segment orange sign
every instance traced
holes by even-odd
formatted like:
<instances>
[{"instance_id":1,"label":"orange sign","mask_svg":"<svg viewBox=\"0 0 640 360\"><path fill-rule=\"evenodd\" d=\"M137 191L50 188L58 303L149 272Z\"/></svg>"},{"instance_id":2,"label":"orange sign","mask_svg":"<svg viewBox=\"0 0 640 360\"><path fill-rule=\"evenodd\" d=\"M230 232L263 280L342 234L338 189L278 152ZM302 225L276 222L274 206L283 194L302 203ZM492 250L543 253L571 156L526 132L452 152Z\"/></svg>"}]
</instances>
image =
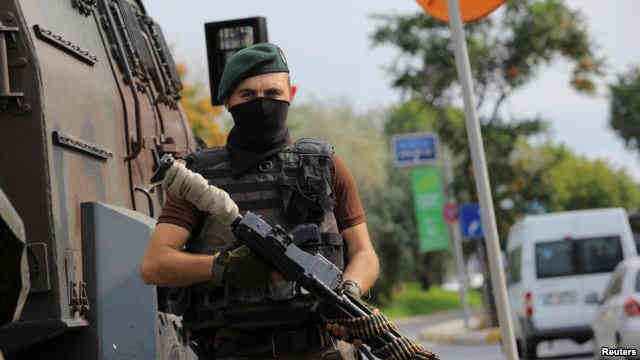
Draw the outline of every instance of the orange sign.
<instances>
[{"instance_id":1,"label":"orange sign","mask_svg":"<svg viewBox=\"0 0 640 360\"><path fill-rule=\"evenodd\" d=\"M485 17L501 5L507 1L505 0L458 0L462 19L463 22L471 22ZM448 22L449 18L447 0L416 0L423 9L432 16L443 21Z\"/></svg>"}]
</instances>

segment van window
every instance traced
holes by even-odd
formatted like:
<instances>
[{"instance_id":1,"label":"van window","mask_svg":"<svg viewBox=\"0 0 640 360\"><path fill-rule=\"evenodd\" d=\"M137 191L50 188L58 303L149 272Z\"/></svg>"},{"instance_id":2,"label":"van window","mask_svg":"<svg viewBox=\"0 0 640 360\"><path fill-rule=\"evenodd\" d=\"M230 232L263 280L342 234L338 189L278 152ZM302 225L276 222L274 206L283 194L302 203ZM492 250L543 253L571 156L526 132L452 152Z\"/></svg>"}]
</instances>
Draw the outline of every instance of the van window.
<instances>
[{"instance_id":1,"label":"van window","mask_svg":"<svg viewBox=\"0 0 640 360\"><path fill-rule=\"evenodd\" d=\"M636 292L640 292L640 272L639 270L636 276L636 281L635 290Z\"/></svg>"},{"instance_id":2,"label":"van window","mask_svg":"<svg viewBox=\"0 0 640 360\"><path fill-rule=\"evenodd\" d=\"M582 269L581 273L587 274L613 271L618 263L623 260L622 251L619 237L615 236L586 239L577 241L579 251L578 258Z\"/></svg>"},{"instance_id":3,"label":"van window","mask_svg":"<svg viewBox=\"0 0 640 360\"><path fill-rule=\"evenodd\" d=\"M537 243L535 249L537 278L545 278L606 272L611 272L622 259L622 250L619 236L608 236L603 237L565 240Z\"/></svg>"},{"instance_id":4,"label":"van window","mask_svg":"<svg viewBox=\"0 0 640 360\"><path fill-rule=\"evenodd\" d=\"M536 258L537 278L545 278L563 276L573 275L577 273L575 261L575 257L573 253L574 248L572 242L563 240L564 241L559 241L540 243L536 244Z\"/></svg>"},{"instance_id":5,"label":"van window","mask_svg":"<svg viewBox=\"0 0 640 360\"><path fill-rule=\"evenodd\" d=\"M508 258L507 265L508 265L507 280L508 284L520 283L521 279L521 246L511 250L508 254Z\"/></svg>"}]
</instances>

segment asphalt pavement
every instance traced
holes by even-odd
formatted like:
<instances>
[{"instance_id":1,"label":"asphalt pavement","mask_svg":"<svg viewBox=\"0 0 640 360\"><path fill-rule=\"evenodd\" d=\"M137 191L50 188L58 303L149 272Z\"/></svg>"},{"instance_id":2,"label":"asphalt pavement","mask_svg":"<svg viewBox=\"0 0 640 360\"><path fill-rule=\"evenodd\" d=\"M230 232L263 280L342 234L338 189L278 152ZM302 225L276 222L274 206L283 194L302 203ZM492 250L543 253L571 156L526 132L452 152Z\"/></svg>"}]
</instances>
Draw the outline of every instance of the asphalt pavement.
<instances>
[{"instance_id":1,"label":"asphalt pavement","mask_svg":"<svg viewBox=\"0 0 640 360\"><path fill-rule=\"evenodd\" d=\"M419 335L421 330L426 327L461 318L461 311L455 311L453 312L447 312L407 319L401 319L396 322L403 334L419 342L427 349L439 355L440 359L445 360L471 359L476 360L506 360L506 356L501 349L500 344L449 344L429 342L420 339ZM592 351L592 343L588 342L582 345L578 345L569 340L563 341L546 342L539 345L538 350L539 359L546 360L593 360Z\"/></svg>"}]
</instances>

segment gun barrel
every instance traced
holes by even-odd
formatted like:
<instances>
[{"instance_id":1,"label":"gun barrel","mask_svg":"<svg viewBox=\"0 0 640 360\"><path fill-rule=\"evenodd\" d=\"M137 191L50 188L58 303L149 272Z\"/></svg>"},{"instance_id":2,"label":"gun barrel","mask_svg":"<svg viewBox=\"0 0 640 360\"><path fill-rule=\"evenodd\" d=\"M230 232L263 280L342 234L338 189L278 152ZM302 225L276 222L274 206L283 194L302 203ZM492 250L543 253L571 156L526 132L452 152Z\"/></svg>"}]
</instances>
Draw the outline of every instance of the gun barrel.
<instances>
[{"instance_id":1,"label":"gun barrel","mask_svg":"<svg viewBox=\"0 0 640 360\"><path fill-rule=\"evenodd\" d=\"M238 241L247 246L251 251L280 272L288 280L297 282L308 291L326 304L331 304L335 312L339 313L343 318L356 318L372 315L371 310L356 299L351 298L340 290L342 279L342 272L325 258L318 254L312 255L303 251L290 241L288 234L278 227L273 227L255 214L247 212L242 219L234 224L233 231ZM386 332L367 340L367 344L376 349L394 341L401 336L396 331Z\"/></svg>"}]
</instances>

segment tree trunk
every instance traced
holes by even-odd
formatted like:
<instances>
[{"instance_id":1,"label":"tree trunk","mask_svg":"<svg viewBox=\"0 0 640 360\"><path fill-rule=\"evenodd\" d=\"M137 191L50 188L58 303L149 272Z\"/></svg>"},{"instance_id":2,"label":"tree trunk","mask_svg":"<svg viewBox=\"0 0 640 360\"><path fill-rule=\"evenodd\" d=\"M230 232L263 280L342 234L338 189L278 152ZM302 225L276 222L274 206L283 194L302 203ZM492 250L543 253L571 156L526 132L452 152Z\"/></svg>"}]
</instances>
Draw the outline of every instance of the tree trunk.
<instances>
[{"instance_id":1,"label":"tree trunk","mask_svg":"<svg viewBox=\"0 0 640 360\"><path fill-rule=\"evenodd\" d=\"M434 251L427 253L423 254L423 269L424 273L421 277L421 281L425 284L434 285L432 284L440 285L444 282L446 273L444 256L443 251Z\"/></svg>"}]
</instances>

